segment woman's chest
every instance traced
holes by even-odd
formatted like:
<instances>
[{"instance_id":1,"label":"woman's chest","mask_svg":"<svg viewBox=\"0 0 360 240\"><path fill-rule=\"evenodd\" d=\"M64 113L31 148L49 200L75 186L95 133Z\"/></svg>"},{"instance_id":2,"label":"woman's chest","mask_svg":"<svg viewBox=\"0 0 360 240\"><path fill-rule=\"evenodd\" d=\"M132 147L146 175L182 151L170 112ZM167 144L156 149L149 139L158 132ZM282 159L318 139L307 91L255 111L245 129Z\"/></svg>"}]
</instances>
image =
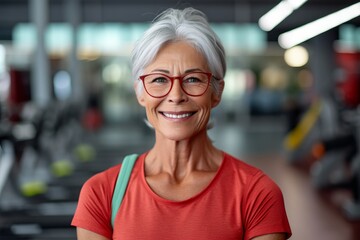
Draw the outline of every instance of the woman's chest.
<instances>
[{"instance_id":1,"label":"woman's chest","mask_svg":"<svg viewBox=\"0 0 360 240\"><path fill-rule=\"evenodd\" d=\"M204 239L209 240L214 239L242 239L243 235L242 222L241 198L236 195L225 188L214 189L210 189L193 198L179 202L171 202L158 196L139 186L132 186L132 190L128 191L125 197L116 219L113 239L119 239L123 240L132 239L169 239L173 240L182 239Z\"/></svg>"}]
</instances>

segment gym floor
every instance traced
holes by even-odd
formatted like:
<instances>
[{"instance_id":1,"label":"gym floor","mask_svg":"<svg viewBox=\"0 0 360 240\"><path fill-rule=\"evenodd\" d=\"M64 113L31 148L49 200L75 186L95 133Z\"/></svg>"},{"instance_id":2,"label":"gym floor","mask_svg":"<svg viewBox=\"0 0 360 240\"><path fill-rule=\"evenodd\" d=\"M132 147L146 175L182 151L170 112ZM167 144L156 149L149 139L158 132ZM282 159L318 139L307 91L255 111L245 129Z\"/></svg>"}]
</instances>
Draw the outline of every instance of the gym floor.
<instances>
[{"instance_id":1,"label":"gym floor","mask_svg":"<svg viewBox=\"0 0 360 240\"><path fill-rule=\"evenodd\" d=\"M336 190L320 192L312 186L308 170L303 167L299 167L293 166L286 162L282 149L282 142L284 138L285 128L286 124L284 119L280 117L254 118L250 124L238 123L234 122L217 126L211 131L215 145L251 164L260 168L270 176L279 185L283 192L285 202L288 216L293 232L292 240L316 239L317 240L356 240L360 239L360 220L356 221L350 221L345 218L341 208L342 204L351 198L351 194L346 190ZM221 141L216 141L216 139L221 139Z\"/></svg>"}]
</instances>

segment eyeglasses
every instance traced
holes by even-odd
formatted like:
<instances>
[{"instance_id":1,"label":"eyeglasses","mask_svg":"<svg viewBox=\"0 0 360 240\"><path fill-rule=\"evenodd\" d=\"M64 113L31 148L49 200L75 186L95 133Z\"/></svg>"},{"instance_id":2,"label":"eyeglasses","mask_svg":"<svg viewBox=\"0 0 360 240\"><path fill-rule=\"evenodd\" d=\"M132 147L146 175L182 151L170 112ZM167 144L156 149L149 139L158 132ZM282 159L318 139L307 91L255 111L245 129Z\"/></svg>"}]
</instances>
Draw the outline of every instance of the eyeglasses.
<instances>
[{"instance_id":1,"label":"eyeglasses","mask_svg":"<svg viewBox=\"0 0 360 240\"><path fill-rule=\"evenodd\" d=\"M191 72L180 76L176 76L172 77L162 73L154 73L143 75L139 77L142 81L145 89L147 93L151 96L155 98L160 98L164 97L169 94L173 86L175 79L179 79L181 85L180 85L182 89L187 95L192 96L200 96L204 94L208 88L210 81L212 77L212 73L202 72Z\"/></svg>"}]
</instances>

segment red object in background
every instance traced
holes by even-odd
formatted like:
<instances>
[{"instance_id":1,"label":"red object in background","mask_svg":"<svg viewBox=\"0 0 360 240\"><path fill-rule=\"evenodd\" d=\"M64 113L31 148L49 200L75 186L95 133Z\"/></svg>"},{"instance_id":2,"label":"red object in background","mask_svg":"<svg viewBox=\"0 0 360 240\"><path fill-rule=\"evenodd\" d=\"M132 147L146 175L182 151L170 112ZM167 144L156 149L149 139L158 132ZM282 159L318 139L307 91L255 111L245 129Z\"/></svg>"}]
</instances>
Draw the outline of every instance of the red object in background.
<instances>
[{"instance_id":1,"label":"red object in background","mask_svg":"<svg viewBox=\"0 0 360 240\"><path fill-rule=\"evenodd\" d=\"M360 78L358 74L350 74L352 75L348 75L346 81L338 85L338 89L339 89L342 96L342 98L345 104L350 107L357 107L360 103Z\"/></svg>"},{"instance_id":2,"label":"red object in background","mask_svg":"<svg viewBox=\"0 0 360 240\"><path fill-rule=\"evenodd\" d=\"M12 105L17 105L22 104L31 100L30 79L30 75L28 71L19 70L11 69L10 72L10 86L8 99L8 103Z\"/></svg>"},{"instance_id":3,"label":"red object in background","mask_svg":"<svg viewBox=\"0 0 360 240\"><path fill-rule=\"evenodd\" d=\"M360 103L360 52L338 52L336 56L337 56L337 61L339 66L344 72L344 79L341 79L341 82L337 84L337 88L340 93L345 104L349 107L357 107Z\"/></svg>"},{"instance_id":4,"label":"red object in background","mask_svg":"<svg viewBox=\"0 0 360 240\"><path fill-rule=\"evenodd\" d=\"M31 99L30 73L29 71L23 70L11 69L9 73L10 73L10 84L9 93L7 101L9 108L9 114L10 112L9 121L16 122L21 120L20 114L22 109L23 104L30 101Z\"/></svg>"},{"instance_id":5,"label":"red object in background","mask_svg":"<svg viewBox=\"0 0 360 240\"><path fill-rule=\"evenodd\" d=\"M98 130L102 125L103 124L103 120L101 112L96 108L91 108L87 109L82 119L83 125L87 130L94 131Z\"/></svg>"}]
</instances>

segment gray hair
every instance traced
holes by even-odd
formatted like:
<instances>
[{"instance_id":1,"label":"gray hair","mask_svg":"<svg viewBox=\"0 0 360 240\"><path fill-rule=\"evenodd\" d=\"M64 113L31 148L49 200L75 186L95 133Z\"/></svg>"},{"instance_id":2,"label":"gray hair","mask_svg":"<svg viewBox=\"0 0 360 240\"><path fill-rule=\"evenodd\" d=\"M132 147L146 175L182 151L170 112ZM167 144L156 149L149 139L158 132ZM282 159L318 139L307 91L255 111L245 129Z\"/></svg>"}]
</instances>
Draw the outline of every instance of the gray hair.
<instances>
[{"instance_id":1,"label":"gray hair","mask_svg":"<svg viewBox=\"0 0 360 240\"><path fill-rule=\"evenodd\" d=\"M151 26L136 43L131 55L132 67L132 75L135 80L139 79L139 76L143 74L144 69L153 61L162 46L169 42L181 41L185 41L193 45L205 58L211 71L215 77L215 79L223 79L226 71L225 50L219 38L209 25L206 15L200 11L190 7L182 10L171 8L162 12L159 16L155 18ZM213 80L212 85L217 93L219 93L219 81Z\"/></svg>"}]
</instances>

